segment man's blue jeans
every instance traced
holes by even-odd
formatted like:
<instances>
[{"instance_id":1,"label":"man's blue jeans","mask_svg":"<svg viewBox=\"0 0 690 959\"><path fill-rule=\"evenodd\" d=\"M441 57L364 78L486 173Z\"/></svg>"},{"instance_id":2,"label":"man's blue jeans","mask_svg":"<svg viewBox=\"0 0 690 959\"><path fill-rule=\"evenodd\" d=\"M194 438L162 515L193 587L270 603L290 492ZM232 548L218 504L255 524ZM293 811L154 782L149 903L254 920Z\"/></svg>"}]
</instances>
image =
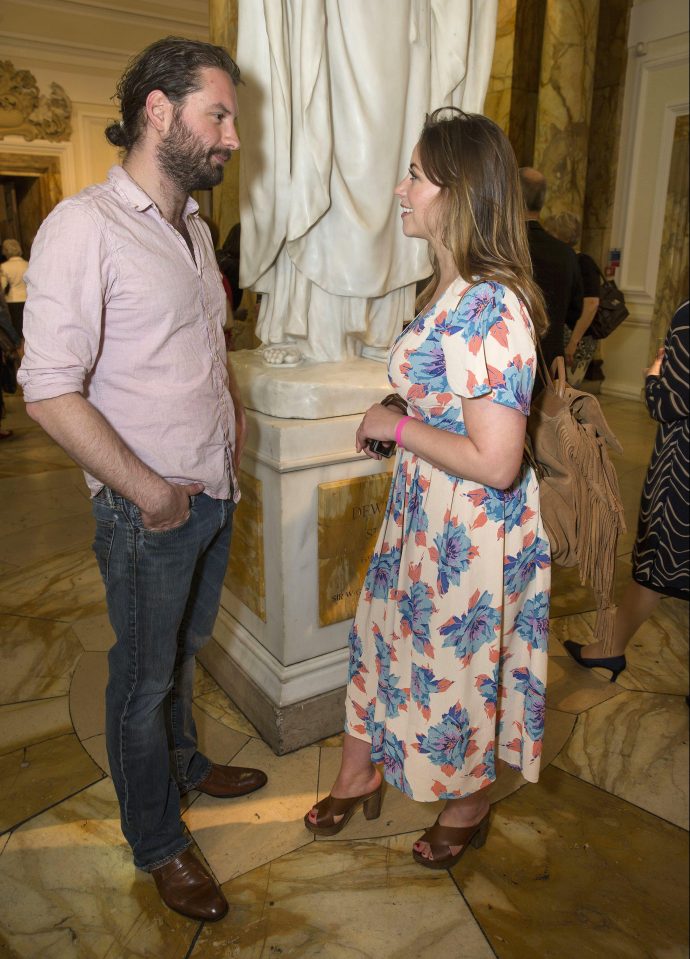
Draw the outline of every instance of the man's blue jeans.
<instances>
[{"instance_id":1,"label":"man's blue jeans","mask_svg":"<svg viewBox=\"0 0 690 959\"><path fill-rule=\"evenodd\" d=\"M109 654L109 679L106 695L106 740L111 773L120 804L122 829L138 867L150 871L175 857L190 844L181 824L179 797L202 781L210 771L211 761L198 751L192 703L195 656L210 637L217 614L228 558L234 503L201 494L190 498L190 518L180 527L159 533L144 529L138 507L106 487L92 501L96 521L95 552L106 588L108 612L117 639Z\"/></svg>"}]
</instances>

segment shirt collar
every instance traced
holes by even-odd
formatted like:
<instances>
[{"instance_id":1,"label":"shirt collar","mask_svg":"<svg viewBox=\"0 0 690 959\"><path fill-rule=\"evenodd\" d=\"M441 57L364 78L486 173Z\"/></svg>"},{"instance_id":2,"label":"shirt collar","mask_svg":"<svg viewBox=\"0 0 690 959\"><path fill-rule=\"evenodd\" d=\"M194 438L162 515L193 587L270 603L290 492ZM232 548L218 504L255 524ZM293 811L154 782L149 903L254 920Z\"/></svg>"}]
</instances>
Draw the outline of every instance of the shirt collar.
<instances>
[{"instance_id":1,"label":"shirt collar","mask_svg":"<svg viewBox=\"0 0 690 959\"><path fill-rule=\"evenodd\" d=\"M142 212L156 205L152 199L129 175L121 165L115 165L108 171L108 181L119 194L138 212ZM185 218L198 212L199 204L189 195L182 213Z\"/></svg>"}]
</instances>

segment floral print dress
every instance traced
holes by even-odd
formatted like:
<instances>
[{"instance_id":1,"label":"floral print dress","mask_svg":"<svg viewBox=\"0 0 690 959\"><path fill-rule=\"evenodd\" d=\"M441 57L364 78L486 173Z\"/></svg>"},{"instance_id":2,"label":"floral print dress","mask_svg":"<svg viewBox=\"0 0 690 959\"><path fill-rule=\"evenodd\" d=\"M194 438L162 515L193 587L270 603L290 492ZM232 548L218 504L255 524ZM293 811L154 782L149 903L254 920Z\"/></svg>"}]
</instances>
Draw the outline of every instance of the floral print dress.
<instances>
[{"instance_id":1,"label":"floral print dress","mask_svg":"<svg viewBox=\"0 0 690 959\"><path fill-rule=\"evenodd\" d=\"M524 465L513 486L503 492L447 473L405 449L399 449L384 520L361 594L351 633L346 733L371 742L373 763L383 763L386 780L417 801L462 798L494 781L497 758L518 769L529 782L538 779L543 732L550 589L550 547L540 518L538 483L532 470ZM459 278L428 310L409 325L394 344L389 361L390 384L406 399L410 415L434 426L466 436L461 399L490 394L491 400L528 414L535 370L535 350L531 320L514 294L500 284L485 282L471 288Z\"/></svg>"}]
</instances>

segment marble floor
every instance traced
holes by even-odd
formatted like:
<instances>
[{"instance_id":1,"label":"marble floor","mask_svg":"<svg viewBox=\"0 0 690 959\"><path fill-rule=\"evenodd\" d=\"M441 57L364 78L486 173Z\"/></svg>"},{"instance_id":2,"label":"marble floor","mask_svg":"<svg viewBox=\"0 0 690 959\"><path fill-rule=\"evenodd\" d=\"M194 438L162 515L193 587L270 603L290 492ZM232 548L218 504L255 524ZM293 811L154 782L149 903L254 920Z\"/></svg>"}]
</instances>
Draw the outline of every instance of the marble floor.
<instances>
[{"instance_id":1,"label":"marble floor","mask_svg":"<svg viewBox=\"0 0 690 959\"><path fill-rule=\"evenodd\" d=\"M686 959L688 947L688 605L667 599L630 644L629 667L613 685L602 675L580 669L566 656L562 643L568 636L587 641L594 623L592 595L571 571L555 571L545 752L540 783L526 786L514 773L501 776L493 789L494 812L487 845L467 853L452 871L425 872L410 859L410 843L437 813L388 790L380 820L367 823L359 813L341 836L317 841L304 828L301 818L315 796L327 793L342 746L337 736L278 759L208 674L199 669L194 696L201 741L216 761L264 766L271 784L253 797L226 802L191 793L183 813L187 828L230 900L230 915L218 924L195 924L162 907L149 876L134 870L122 836L103 742L106 656L111 640L100 579L91 551L92 523L85 485L70 460L27 418L17 397L10 398L7 423L16 435L0 447L0 958L42 959L153 957L157 959L281 959L318 956L327 959L485 959L602 959ZM655 431L640 403L603 398L602 405L626 452L616 460L630 530L620 542L619 589L626 583L639 494Z\"/></svg>"}]
</instances>

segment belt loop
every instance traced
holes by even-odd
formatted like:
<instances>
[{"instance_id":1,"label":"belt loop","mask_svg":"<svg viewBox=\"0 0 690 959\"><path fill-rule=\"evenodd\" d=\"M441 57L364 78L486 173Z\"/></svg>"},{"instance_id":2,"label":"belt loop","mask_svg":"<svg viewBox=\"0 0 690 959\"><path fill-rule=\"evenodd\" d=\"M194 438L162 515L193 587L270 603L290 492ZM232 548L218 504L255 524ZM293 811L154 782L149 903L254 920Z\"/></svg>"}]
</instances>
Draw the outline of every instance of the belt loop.
<instances>
[{"instance_id":1,"label":"belt loop","mask_svg":"<svg viewBox=\"0 0 690 959\"><path fill-rule=\"evenodd\" d=\"M103 488L104 496L109 507L114 509L115 504L112 490L109 487L105 486Z\"/></svg>"}]
</instances>

